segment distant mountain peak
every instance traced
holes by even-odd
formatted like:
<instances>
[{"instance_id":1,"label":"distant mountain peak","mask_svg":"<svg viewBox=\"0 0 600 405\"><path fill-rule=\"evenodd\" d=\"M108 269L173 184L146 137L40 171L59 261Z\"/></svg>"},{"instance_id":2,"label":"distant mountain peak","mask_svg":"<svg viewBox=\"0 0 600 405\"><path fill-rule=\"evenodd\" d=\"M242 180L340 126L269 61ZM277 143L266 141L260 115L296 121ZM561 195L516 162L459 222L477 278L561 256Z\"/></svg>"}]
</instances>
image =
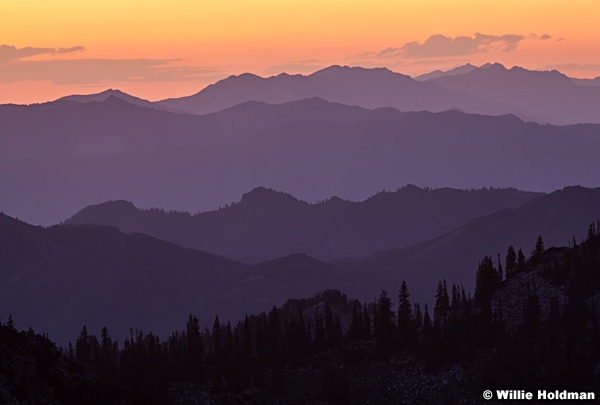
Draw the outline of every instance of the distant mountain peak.
<instances>
[{"instance_id":1,"label":"distant mountain peak","mask_svg":"<svg viewBox=\"0 0 600 405\"><path fill-rule=\"evenodd\" d=\"M84 223L103 223L104 221L97 220L106 216L114 218L126 218L139 212L138 208L131 202L124 200L111 200L98 204L90 205L82 209L65 222L70 223L76 223L84 218L85 218Z\"/></svg>"},{"instance_id":2,"label":"distant mountain peak","mask_svg":"<svg viewBox=\"0 0 600 405\"><path fill-rule=\"evenodd\" d=\"M393 72L385 67L369 68L351 66L343 65L333 65L315 72L308 76L317 77L340 78L340 75L359 74L369 73L384 74L391 74L401 76L406 76L401 74Z\"/></svg>"},{"instance_id":3,"label":"distant mountain peak","mask_svg":"<svg viewBox=\"0 0 600 405\"><path fill-rule=\"evenodd\" d=\"M113 93L110 93L103 102L121 102L129 104L124 100Z\"/></svg>"},{"instance_id":4,"label":"distant mountain peak","mask_svg":"<svg viewBox=\"0 0 600 405\"><path fill-rule=\"evenodd\" d=\"M501 71L507 71L506 67L502 64L497 62L493 63L487 63L481 66L480 65L480 69L488 70Z\"/></svg>"},{"instance_id":5,"label":"distant mountain peak","mask_svg":"<svg viewBox=\"0 0 600 405\"><path fill-rule=\"evenodd\" d=\"M415 80L421 81L425 81L445 76L451 76L464 74L476 69L478 68L470 63L456 67L446 71L438 70L440 69L427 73L414 77Z\"/></svg>"}]
</instances>

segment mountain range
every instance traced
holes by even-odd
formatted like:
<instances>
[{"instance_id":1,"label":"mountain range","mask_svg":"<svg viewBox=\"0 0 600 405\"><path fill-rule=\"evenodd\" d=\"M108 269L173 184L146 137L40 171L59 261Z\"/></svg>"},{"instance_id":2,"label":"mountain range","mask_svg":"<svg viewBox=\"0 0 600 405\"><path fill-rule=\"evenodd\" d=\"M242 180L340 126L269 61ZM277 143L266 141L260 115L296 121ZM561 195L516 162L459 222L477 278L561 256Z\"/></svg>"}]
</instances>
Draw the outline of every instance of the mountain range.
<instances>
[{"instance_id":1,"label":"mountain range","mask_svg":"<svg viewBox=\"0 0 600 405\"><path fill-rule=\"evenodd\" d=\"M308 296L328 288L338 288L362 300L372 299L383 287L394 295L402 280L406 280L410 288L412 300L431 303L433 290L440 280L463 285L469 291L473 291L475 270L483 255L504 255L510 243L529 256L538 235L543 236L546 247L577 242L583 229L600 217L600 189L572 187L530 199L517 207L504 209L472 220L452 231L412 246L382 251L360 260L348 259L326 263L299 253L252 265L248 265L197 250L186 248L139 233L127 234L114 227L93 225L32 226L2 214L0 218L0 292L3 318L12 313L13 319L28 323L62 343L76 335L84 323L91 330L99 330L105 325L117 336L124 336L131 326L164 335L184 321L189 313L195 313L204 325L210 324L215 314L235 322L248 313L263 311L292 297Z\"/></svg>"},{"instance_id":2,"label":"mountain range","mask_svg":"<svg viewBox=\"0 0 600 405\"><path fill-rule=\"evenodd\" d=\"M534 71L515 66L509 69L497 63L477 67L469 64L445 72L437 71L413 78L382 68L371 69L343 66L332 66L306 76L285 74L264 78L251 74L244 74L224 79L190 96L159 101L159 105L200 114L218 111L251 100L275 104L313 97L319 97L329 101L366 108L392 107L402 111L423 111L438 112L450 109L457 109L465 112L490 115L515 114L525 120L555 124L600 123L597 112L600 106L600 91L593 80L572 79L557 71Z\"/></svg>"},{"instance_id":3,"label":"mountain range","mask_svg":"<svg viewBox=\"0 0 600 405\"><path fill-rule=\"evenodd\" d=\"M555 70L549 71L529 70L516 66L509 69L498 63L488 63L478 67L469 63L446 71L436 70L413 78L384 68L368 68L341 66L331 66L308 75L290 75L286 73L269 77L262 77L249 73L229 77L210 85L193 95L152 102L112 89L95 94L66 96L57 100L84 103L105 100L112 95L134 105L179 113L206 114L216 112L250 101L257 101L273 104L279 104L316 97L332 102L372 109L386 107L392 107L404 112L417 111L439 112L454 109L470 113L489 115L515 114L524 120L561 125L584 123L600 123L597 113L600 102L600 79L581 79L569 77Z\"/></svg>"},{"instance_id":4,"label":"mountain range","mask_svg":"<svg viewBox=\"0 0 600 405\"><path fill-rule=\"evenodd\" d=\"M358 67L332 66L306 76L282 74L266 78L248 73L224 79L190 96L159 101L160 105L189 111L198 114L214 112L251 100L277 104L306 98L319 97L329 101L371 109L383 107L392 107L402 111L419 111L423 110L438 112L454 108L475 113L495 115L512 112L510 107L496 104L470 95L449 90L435 83L425 83L414 80L408 76L393 72L385 68L367 69Z\"/></svg>"},{"instance_id":5,"label":"mountain range","mask_svg":"<svg viewBox=\"0 0 600 405\"><path fill-rule=\"evenodd\" d=\"M243 318L244 314L264 311L292 296L309 296L319 291L337 286L347 287L352 293L375 294L383 279L371 280L363 275L355 276L344 270L300 254L250 266L229 259L176 245L141 234L126 234L113 227L87 226L56 226L48 228L32 226L0 213L0 256L2 260L0 279L1 312L3 321L10 315L25 328L30 325L63 344L78 334L84 324L93 331L106 326L117 336L125 337L131 327L166 335L194 312L205 326L210 324L216 314L234 322Z\"/></svg>"},{"instance_id":6,"label":"mountain range","mask_svg":"<svg viewBox=\"0 0 600 405\"><path fill-rule=\"evenodd\" d=\"M371 110L334 103L314 98L276 105L252 101L215 113L202 116L174 113L136 106L113 96L102 102L61 101L31 106L0 105L0 188L0 206L4 212L31 222L48 225L61 221L83 207L103 201L125 199L141 207L155 206L193 212L207 211L235 200L245 192L261 185L287 191L305 201L314 202L336 195L343 199L362 200L382 190L395 190L401 185L410 183L433 187L449 186L458 188L513 187L526 190L551 191L574 183L590 187L598 185L600 164L597 158L600 147L600 125L551 126L524 122L514 115L484 116L456 111L403 113L390 107Z\"/></svg>"},{"instance_id":7,"label":"mountain range","mask_svg":"<svg viewBox=\"0 0 600 405\"><path fill-rule=\"evenodd\" d=\"M466 269L476 270L484 255L491 257L495 264L498 260L504 265L508 246L512 245L517 250L521 249L526 257L531 257L538 236L542 237L546 249L552 246L572 246L584 237L583 231L600 218L600 188L569 187L532 199L517 207L504 209L472 220L451 232L410 247L379 252L360 260L335 262L338 266L348 269L355 274L368 273L388 274L403 280L413 287L411 293L423 301L432 300L431 294L439 280L446 279L449 286L453 283L461 284L469 291L474 291L475 279Z\"/></svg>"},{"instance_id":8,"label":"mountain range","mask_svg":"<svg viewBox=\"0 0 600 405\"><path fill-rule=\"evenodd\" d=\"M555 70L542 72L528 70L518 67L508 69L500 64L487 64L460 74L450 74L431 79L427 82L435 82L450 90L466 93L492 102L511 105L513 108L522 109L537 117L545 117L546 122L558 124L585 123L598 123L600 119L600 90L595 86L583 86L565 75Z\"/></svg>"},{"instance_id":9,"label":"mountain range","mask_svg":"<svg viewBox=\"0 0 600 405\"><path fill-rule=\"evenodd\" d=\"M377 251L412 245L453 230L470 220L506 208L514 208L541 194L510 189L461 190L449 189L426 190L410 185L393 192L382 192L361 202L351 202L334 197L320 203L310 204L284 193L259 187L243 195L239 202L218 210L194 215L155 209L142 210L125 201L113 201L86 207L63 223L73 225L91 224L117 226L123 233L140 232L184 246L195 248L245 262L258 262L300 252L321 260L365 257Z\"/></svg>"}]
</instances>

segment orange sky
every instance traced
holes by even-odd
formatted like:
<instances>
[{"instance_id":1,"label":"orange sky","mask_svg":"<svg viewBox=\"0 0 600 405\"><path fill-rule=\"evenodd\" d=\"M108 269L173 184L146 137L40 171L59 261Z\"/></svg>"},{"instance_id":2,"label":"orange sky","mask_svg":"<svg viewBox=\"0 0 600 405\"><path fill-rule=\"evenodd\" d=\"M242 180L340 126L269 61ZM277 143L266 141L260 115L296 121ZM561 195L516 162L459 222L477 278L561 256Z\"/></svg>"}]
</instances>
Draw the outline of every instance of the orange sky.
<instances>
[{"instance_id":1,"label":"orange sky","mask_svg":"<svg viewBox=\"0 0 600 405\"><path fill-rule=\"evenodd\" d=\"M115 88L152 100L192 94L225 76L249 71L264 76L283 72L308 73L333 64L370 66L386 66L401 73L416 75L436 69L447 69L469 62L479 65L488 62L499 62L509 66L518 65L530 69L556 69L575 77L600 77L600 30L597 23L600 7L598 0L574 0L570 2L551 0L370 0L277 0L241 0L203 1L107 0L100 2L0 0L0 103L29 103L51 100L72 93L89 93Z\"/></svg>"}]
</instances>

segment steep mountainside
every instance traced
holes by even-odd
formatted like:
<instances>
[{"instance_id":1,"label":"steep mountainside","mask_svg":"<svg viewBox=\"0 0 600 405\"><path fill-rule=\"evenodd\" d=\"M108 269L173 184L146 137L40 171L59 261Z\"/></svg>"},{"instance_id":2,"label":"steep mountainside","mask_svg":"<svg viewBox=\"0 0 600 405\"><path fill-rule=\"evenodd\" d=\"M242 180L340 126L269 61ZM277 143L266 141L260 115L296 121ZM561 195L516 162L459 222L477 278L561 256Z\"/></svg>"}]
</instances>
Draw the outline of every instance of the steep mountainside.
<instances>
[{"instance_id":1,"label":"steep mountainside","mask_svg":"<svg viewBox=\"0 0 600 405\"><path fill-rule=\"evenodd\" d=\"M571 245L574 240L579 243L588 225L600 218L600 188L567 187L567 188L534 199L516 208L502 210L473 220L454 231L409 248L379 252L363 260L342 262L337 265L359 272L392 274L400 280L405 279L409 285L413 286L413 296L418 300L431 302L435 284L442 279L446 279L449 284L456 283L461 284L469 291L473 291L474 280L465 269L477 268L478 263L485 254L496 260L498 254L503 261L509 245L513 245L516 250L522 249L525 256L529 257L538 236L542 236L546 247Z\"/></svg>"},{"instance_id":2,"label":"steep mountainside","mask_svg":"<svg viewBox=\"0 0 600 405\"><path fill-rule=\"evenodd\" d=\"M0 292L3 314L8 314L39 331L47 332L53 340L63 344L76 335L84 324L91 330L99 330L106 325L116 338L125 336L131 327L166 335L193 312L207 325L216 314L235 322L248 313L266 310L292 296L304 296L329 288L342 287L361 297L374 295L386 282L386 277L355 276L334 266L300 255L281 258L276 261L247 266L231 260L199 251L185 248L141 234L126 234L113 227L89 226L58 226L46 228L32 226L0 214Z\"/></svg>"}]
</instances>

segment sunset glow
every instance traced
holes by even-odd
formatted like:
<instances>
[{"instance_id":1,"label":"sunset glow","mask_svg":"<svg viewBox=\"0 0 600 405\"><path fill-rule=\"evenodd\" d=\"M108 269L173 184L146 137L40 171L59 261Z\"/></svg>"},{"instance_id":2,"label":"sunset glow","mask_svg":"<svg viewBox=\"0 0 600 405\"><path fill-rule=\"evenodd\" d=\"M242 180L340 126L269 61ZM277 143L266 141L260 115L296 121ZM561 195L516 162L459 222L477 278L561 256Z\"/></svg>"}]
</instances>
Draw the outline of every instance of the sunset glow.
<instances>
[{"instance_id":1,"label":"sunset glow","mask_svg":"<svg viewBox=\"0 0 600 405\"><path fill-rule=\"evenodd\" d=\"M193 94L207 85L232 74L251 72L264 76L285 72L306 74L333 64L388 67L392 70L413 76L437 69L449 69L469 62L478 65L488 62L500 62L509 67L516 65L535 70L557 69L570 76L592 78L600 75L600 31L597 27L600 4L594 0L579 0L569 3L553 0L505 1L455 0L395 1L282 1L262 0L250 2L234 0L220 2L156 1L106 1L99 3L63 1L50 2L28 1L0 2L0 103L29 103L47 101L72 93L92 93L113 87L152 100Z\"/></svg>"}]
</instances>

